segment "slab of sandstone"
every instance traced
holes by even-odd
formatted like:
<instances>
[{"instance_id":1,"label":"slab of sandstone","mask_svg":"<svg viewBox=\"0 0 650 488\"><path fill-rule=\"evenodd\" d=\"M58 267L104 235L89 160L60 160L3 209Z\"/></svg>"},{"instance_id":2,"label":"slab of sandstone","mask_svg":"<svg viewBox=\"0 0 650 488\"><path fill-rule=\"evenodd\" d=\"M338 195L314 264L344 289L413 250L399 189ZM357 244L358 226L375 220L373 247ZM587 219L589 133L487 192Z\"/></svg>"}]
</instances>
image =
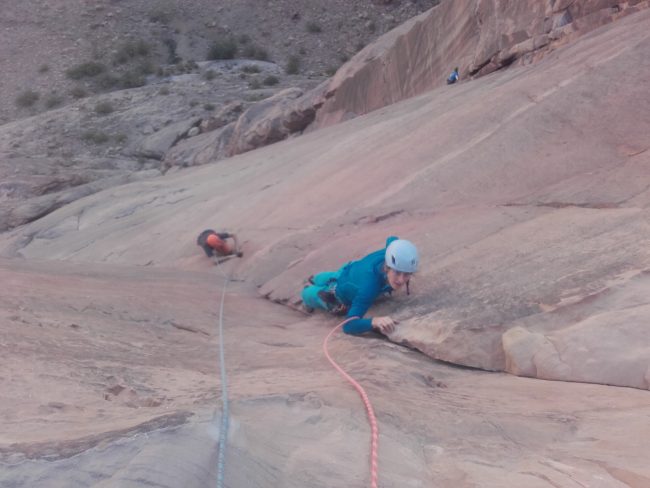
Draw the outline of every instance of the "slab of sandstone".
<instances>
[{"instance_id":1,"label":"slab of sandstone","mask_svg":"<svg viewBox=\"0 0 650 488\"><path fill-rule=\"evenodd\" d=\"M194 239L205 228L222 228L242 235L245 256L237 273L258 287L261 296L297 307L305 278L317 271L335 269L345 262L382 247L389 234L412 239L421 250L423 263L409 296L397 296L370 311L371 315L392 314L401 322L392 340L414 347L434 358L467 366L568 381L586 381L647 389L648 351L646 275L650 265L650 185L648 140L650 107L645 85L620 78L620 73L634 71L640 80L650 76L650 11L643 11L591 32L533 65L513 68L459 86L445 87L340 124L210 165L89 196L0 238L0 250L5 256L146 265L187 265L198 251Z\"/></svg>"},{"instance_id":2,"label":"slab of sandstone","mask_svg":"<svg viewBox=\"0 0 650 488\"><path fill-rule=\"evenodd\" d=\"M185 486L199 488L216 484L222 407L217 335L218 304L224 276L197 254L182 267L166 268L46 261L0 260L0 306L1 355L0 400L0 483L4 486ZM647 456L649 430L647 392L602 386L543 381L458 368L437 362L378 337L358 338L335 335L329 349L338 362L364 385L375 410L380 431L378 469L380 486L559 486L646 487L650 479ZM225 302L224 331L230 406L230 424L224 469L226 487L344 487L369 484L369 428L360 398L322 356L322 340L336 322L324 316L308 317L258 298L248 282L230 282ZM221 272L238 271L230 262Z\"/></svg>"}]
</instances>

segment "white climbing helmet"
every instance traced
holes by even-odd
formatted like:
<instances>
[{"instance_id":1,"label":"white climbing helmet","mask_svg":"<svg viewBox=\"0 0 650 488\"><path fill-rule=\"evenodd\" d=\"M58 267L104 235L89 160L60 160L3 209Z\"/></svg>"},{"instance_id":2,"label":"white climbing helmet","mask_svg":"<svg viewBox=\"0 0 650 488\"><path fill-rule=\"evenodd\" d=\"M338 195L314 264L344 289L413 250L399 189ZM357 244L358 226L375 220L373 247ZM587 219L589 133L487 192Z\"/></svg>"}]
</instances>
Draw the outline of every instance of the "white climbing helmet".
<instances>
[{"instance_id":1,"label":"white climbing helmet","mask_svg":"<svg viewBox=\"0 0 650 488\"><path fill-rule=\"evenodd\" d=\"M389 244L386 250L385 257L385 262L388 267L400 272L413 273L417 271L419 260L417 249L409 240L398 239Z\"/></svg>"}]
</instances>

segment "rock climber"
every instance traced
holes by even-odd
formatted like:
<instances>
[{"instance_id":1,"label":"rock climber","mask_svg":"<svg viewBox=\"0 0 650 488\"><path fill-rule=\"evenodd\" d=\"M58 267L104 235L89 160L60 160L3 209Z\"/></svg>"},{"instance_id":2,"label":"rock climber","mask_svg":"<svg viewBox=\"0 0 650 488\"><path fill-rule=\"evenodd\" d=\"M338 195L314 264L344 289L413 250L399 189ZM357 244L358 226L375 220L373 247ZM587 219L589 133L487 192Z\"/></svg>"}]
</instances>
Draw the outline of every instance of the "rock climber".
<instances>
[{"instance_id":1,"label":"rock climber","mask_svg":"<svg viewBox=\"0 0 650 488\"><path fill-rule=\"evenodd\" d=\"M394 331L397 321L390 316L372 317L364 318L365 313L379 296L386 293L390 294L404 287L409 294L409 283L413 273L417 271L419 261L417 249L410 241L391 236L387 239L385 248L374 252L357 261L348 262L336 272L323 272L309 277L309 284L302 290L302 298L305 309L310 312L317 308L335 314L355 318L344 325L343 330L349 334L361 334L374 330L386 335Z\"/></svg>"},{"instance_id":2,"label":"rock climber","mask_svg":"<svg viewBox=\"0 0 650 488\"><path fill-rule=\"evenodd\" d=\"M206 255L214 260L217 264L232 257L242 257L243 253L241 252L238 240L235 234L224 232L216 232L211 229L206 229L197 237L197 245L203 248ZM229 239L233 242L228 242Z\"/></svg>"},{"instance_id":3,"label":"rock climber","mask_svg":"<svg viewBox=\"0 0 650 488\"><path fill-rule=\"evenodd\" d=\"M454 69L447 79L447 85L456 83L459 79L458 67L455 67Z\"/></svg>"}]
</instances>

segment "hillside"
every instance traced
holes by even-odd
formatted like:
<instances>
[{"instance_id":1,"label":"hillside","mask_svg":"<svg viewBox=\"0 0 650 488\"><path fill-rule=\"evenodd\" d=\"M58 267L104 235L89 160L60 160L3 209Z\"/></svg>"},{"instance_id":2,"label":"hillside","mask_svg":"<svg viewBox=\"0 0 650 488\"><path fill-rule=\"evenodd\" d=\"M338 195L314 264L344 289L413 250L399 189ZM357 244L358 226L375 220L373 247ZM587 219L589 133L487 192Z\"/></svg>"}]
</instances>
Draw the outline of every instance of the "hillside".
<instances>
[{"instance_id":1,"label":"hillside","mask_svg":"<svg viewBox=\"0 0 650 488\"><path fill-rule=\"evenodd\" d=\"M30 0L23 2L9 0L3 3L0 36L0 57L3 67L0 73L0 89L3 95L0 105L0 124L73 102L83 90L87 95L118 89L123 81L136 81L139 75L156 74L159 70L183 72L187 63L207 60L210 47L216 42L233 40L236 56L272 61L284 68L292 55L299 59L297 72L322 80L368 43L407 19L437 4L439 0L421 0L413 1L331 0L326 4L312 0L262 2L254 0L224 1L126 0ZM104 64L106 71L97 80L92 77L71 78L67 71L88 62ZM31 104L16 103L19 96L29 90L40 97ZM138 42L148 46L147 56L131 58L137 51ZM115 78L115 83L109 83L109 75Z\"/></svg>"},{"instance_id":2,"label":"hillside","mask_svg":"<svg viewBox=\"0 0 650 488\"><path fill-rule=\"evenodd\" d=\"M350 57L382 33L438 2L433 0L414 2L329 2L327 8L315 1L234 2L112 1L32 1L24 2L4 2L0 33L0 91L0 221L0 231L25 224L79 198L113 186L161 175L176 163L161 162L176 143L205 132L212 136L263 102L267 104L305 94L334 73ZM230 145L249 148L277 141L278 135L263 134L250 143L235 141ZM290 132L297 133L314 118L309 112Z\"/></svg>"}]
</instances>

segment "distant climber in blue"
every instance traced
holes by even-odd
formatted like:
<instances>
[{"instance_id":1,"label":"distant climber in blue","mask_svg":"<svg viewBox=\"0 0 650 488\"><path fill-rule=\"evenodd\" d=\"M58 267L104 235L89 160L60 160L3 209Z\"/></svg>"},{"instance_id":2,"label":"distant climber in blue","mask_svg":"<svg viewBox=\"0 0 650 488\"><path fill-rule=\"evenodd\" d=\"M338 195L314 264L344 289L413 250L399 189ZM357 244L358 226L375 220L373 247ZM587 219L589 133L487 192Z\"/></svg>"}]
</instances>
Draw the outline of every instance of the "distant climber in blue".
<instances>
[{"instance_id":1,"label":"distant climber in blue","mask_svg":"<svg viewBox=\"0 0 650 488\"><path fill-rule=\"evenodd\" d=\"M367 311L380 295L389 294L404 287L409 292L409 283L412 276L417 270L419 261L417 248L410 241L391 236L386 240L386 247L370 254L359 260L347 263L337 271L317 273L309 278L309 284L302 290L302 301L307 311L311 312L316 308L338 315L343 315L354 319L344 324L343 331L349 334L362 334L373 330L385 334L392 333L397 322L389 316L363 318Z\"/></svg>"},{"instance_id":2,"label":"distant climber in blue","mask_svg":"<svg viewBox=\"0 0 650 488\"><path fill-rule=\"evenodd\" d=\"M458 67L456 67L452 72L447 79L447 85L456 83L459 79Z\"/></svg>"}]
</instances>

